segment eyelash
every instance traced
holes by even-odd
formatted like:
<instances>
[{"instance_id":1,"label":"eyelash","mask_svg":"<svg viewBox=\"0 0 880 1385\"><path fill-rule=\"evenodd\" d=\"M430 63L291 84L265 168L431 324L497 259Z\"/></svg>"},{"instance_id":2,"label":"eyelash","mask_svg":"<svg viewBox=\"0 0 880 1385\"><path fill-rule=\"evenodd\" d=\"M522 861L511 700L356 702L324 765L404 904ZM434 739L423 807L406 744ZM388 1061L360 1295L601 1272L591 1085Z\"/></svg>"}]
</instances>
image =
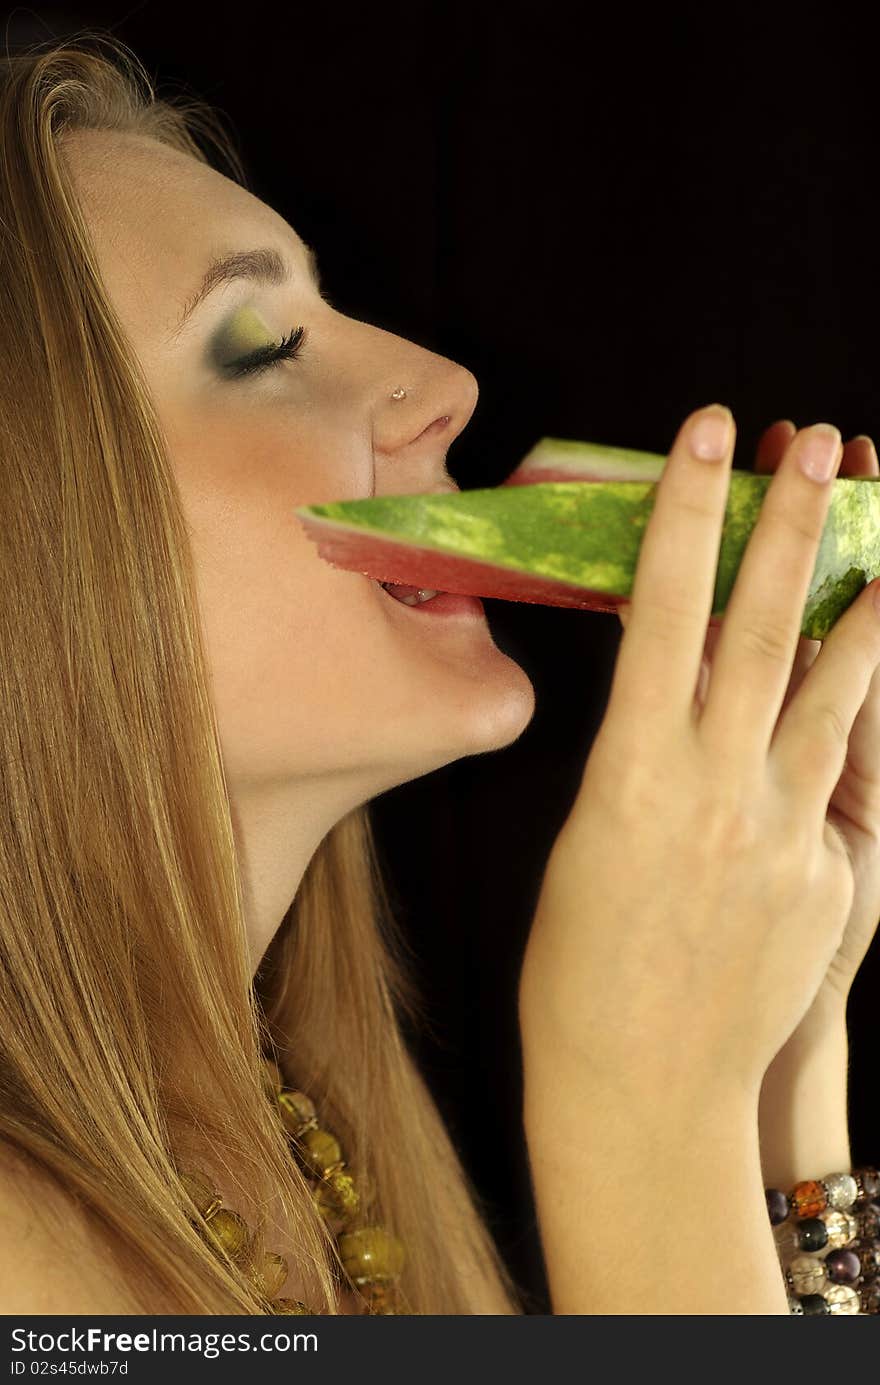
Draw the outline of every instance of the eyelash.
<instances>
[{"instance_id":1,"label":"eyelash","mask_svg":"<svg viewBox=\"0 0 880 1385\"><path fill-rule=\"evenodd\" d=\"M292 330L278 345L258 348L240 361L233 363L227 367L230 374L236 378L261 372L283 361L297 358L307 337L307 329L301 326Z\"/></svg>"}]
</instances>

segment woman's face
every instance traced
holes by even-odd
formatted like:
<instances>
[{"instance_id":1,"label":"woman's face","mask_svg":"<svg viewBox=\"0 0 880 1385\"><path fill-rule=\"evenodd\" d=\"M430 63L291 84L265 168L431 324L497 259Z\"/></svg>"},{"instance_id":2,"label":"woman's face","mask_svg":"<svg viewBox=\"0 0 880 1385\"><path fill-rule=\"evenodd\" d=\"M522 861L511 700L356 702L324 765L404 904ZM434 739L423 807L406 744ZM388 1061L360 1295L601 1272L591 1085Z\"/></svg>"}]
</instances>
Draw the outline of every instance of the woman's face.
<instances>
[{"instance_id":1,"label":"woman's face","mask_svg":"<svg viewBox=\"0 0 880 1385\"><path fill-rule=\"evenodd\" d=\"M397 493L457 489L445 470L446 450L471 417L479 390L469 370L384 330L345 316L323 301L310 273L306 247L284 219L238 184L205 165L145 137L86 130L66 137L65 151L86 210L106 286L152 390L172 461L194 551L201 614L228 784L241 794L300 781L331 787L341 812L388 788L465 755L492 750L514 741L532 718L535 694L523 669L496 648L484 619L435 616L400 605L369 578L331 568L306 537L293 510L310 503ZM277 250L290 275L282 285L240 279L217 286L176 332L183 308L218 255L258 248ZM299 358L236 379L225 367L303 325L307 333ZM389 398L402 385L408 393L402 401Z\"/></svg>"}]
</instances>

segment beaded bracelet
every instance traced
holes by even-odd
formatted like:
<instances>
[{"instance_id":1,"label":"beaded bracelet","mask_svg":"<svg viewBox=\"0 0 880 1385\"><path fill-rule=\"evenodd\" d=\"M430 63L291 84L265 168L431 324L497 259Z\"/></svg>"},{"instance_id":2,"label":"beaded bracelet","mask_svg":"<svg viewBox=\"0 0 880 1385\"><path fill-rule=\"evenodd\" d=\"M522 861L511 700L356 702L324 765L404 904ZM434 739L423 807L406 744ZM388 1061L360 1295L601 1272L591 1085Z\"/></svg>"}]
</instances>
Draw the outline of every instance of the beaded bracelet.
<instances>
[{"instance_id":1,"label":"beaded bracelet","mask_svg":"<svg viewBox=\"0 0 880 1385\"><path fill-rule=\"evenodd\" d=\"M787 1196L779 1189L765 1189L767 1208L786 1285L790 1312L795 1315L832 1314L880 1314L880 1170L865 1166L848 1173L834 1172L820 1180L800 1181Z\"/></svg>"}]
</instances>

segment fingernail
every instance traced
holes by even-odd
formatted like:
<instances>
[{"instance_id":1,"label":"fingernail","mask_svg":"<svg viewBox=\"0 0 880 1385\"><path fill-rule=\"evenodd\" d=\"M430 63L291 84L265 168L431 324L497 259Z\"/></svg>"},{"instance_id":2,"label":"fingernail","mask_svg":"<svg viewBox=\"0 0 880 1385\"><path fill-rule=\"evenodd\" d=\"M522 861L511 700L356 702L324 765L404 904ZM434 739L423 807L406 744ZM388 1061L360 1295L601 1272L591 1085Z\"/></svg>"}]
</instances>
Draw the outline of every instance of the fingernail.
<instances>
[{"instance_id":1,"label":"fingernail","mask_svg":"<svg viewBox=\"0 0 880 1385\"><path fill-rule=\"evenodd\" d=\"M688 443L693 456L701 460L710 461L719 461L724 459L729 451L732 435L732 413L727 407L719 404L712 404L700 412L691 428Z\"/></svg>"},{"instance_id":2,"label":"fingernail","mask_svg":"<svg viewBox=\"0 0 880 1385\"><path fill-rule=\"evenodd\" d=\"M802 472L811 479L820 482L827 481L833 473L841 446L841 435L839 430L831 425L821 423L813 426L804 431L800 445L798 461Z\"/></svg>"}]
</instances>

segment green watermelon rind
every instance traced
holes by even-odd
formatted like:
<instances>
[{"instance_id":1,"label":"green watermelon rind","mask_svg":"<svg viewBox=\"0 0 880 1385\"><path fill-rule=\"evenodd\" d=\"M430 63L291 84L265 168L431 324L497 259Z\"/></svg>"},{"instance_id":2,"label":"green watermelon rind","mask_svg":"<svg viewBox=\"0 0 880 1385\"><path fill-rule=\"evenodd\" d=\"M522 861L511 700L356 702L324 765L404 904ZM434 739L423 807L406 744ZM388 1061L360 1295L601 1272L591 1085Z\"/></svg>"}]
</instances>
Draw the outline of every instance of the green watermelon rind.
<instances>
[{"instance_id":1,"label":"green watermelon rind","mask_svg":"<svg viewBox=\"0 0 880 1385\"><path fill-rule=\"evenodd\" d=\"M631 597L639 549L656 493L656 481L579 481L519 483L450 493L393 495L299 507L294 513L311 522L312 536L318 542L322 522L338 533L340 529L453 557L482 562L508 572L534 575L622 598ZM866 584L880 573L880 489L871 478L840 478L832 483L829 511L819 545L801 625L801 635L822 640ZM772 477L733 469L731 473L713 597L712 619L723 616L748 539ZM590 448L597 457L609 452L632 458L623 449ZM586 444L573 444L583 461Z\"/></svg>"},{"instance_id":2,"label":"green watermelon rind","mask_svg":"<svg viewBox=\"0 0 880 1385\"><path fill-rule=\"evenodd\" d=\"M544 437L537 442L502 485L530 482L532 477L538 483L545 471L569 473L572 480L582 481L594 465L602 481L631 480L656 481L661 474L666 460L662 455L631 449L551 437ZM568 479L563 474L558 480Z\"/></svg>"}]
</instances>

